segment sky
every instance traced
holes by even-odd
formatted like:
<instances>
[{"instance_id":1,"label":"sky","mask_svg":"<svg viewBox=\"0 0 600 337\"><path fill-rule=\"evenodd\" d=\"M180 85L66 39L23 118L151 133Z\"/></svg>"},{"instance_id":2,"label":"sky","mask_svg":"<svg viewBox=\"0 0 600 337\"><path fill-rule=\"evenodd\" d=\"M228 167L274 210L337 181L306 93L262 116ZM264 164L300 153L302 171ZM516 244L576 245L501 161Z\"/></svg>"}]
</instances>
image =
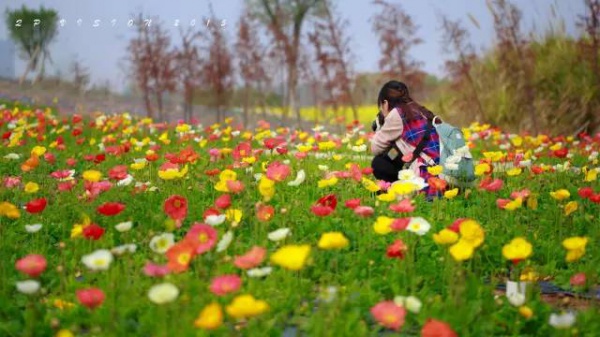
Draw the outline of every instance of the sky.
<instances>
[{"instance_id":1,"label":"sky","mask_svg":"<svg viewBox=\"0 0 600 337\"><path fill-rule=\"evenodd\" d=\"M69 66L76 58L89 68L93 83L109 83L115 90L122 90L129 81L122 68L128 41L133 35L134 28L127 27L127 21L141 11L148 17L157 16L171 31L173 37L177 37L176 20L185 27L191 25L194 19L199 29L205 24L204 18L209 15L209 0L3 0L0 9L3 13L8 8L13 9L25 5L31 8L47 7L57 10L59 17L66 20L51 48L53 64L48 66L48 74L53 75L58 71L70 78ZM417 34L424 42L411 50L412 57L423 63L423 70L441 77L444 73L443 65L450 56L443 53L441 41L443 33L437 16L442 13L453 19L461 19L471 35L471 41L479 52L485 50L493 44L493 22L484 0L394 0L408 12L419 27ZM337 0L338 11L350 24L347 33L351 38L351 46L355 55L354 69L359 72L378 72L379 48L378 41L372 30L370 19L377 9L369 0ZM542 35L551 24L557 26L563 21L567 33L572 35L579 34L576 25L577 15L584 13L584 0L513 0L523 12L523 29ZM242 11L244 0L213 0L212 4L217 18L225 21L225 30L233 40L236 29L236 23ZM8 38L6 23L0 26L0 40ZM17 76L25 70L25 63L17 60L16 67ZM560 21L551 15L551 4L554 4ZM468 19L469 13L479 21L479 28ZM101 20L98 27L93 27L95 20ZM82 20L80 25L76 24L78 19Z\"/></svg>"}]
</instances>

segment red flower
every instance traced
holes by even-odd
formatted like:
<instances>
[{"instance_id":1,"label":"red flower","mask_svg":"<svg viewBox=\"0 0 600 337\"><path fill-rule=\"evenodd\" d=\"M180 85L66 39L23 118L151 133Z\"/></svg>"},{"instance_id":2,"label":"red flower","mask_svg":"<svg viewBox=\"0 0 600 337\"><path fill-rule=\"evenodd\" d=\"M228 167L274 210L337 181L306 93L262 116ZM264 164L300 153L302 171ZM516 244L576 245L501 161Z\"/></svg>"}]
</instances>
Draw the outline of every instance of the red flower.
<instances>
[{"instance_id":1,"label":"red flower","mask_svg":"<svg viewBox=\"0 0 600 337\"><path fill-rule=\"evenodd\" d=\"M364 217L368 217L374 214L374 210L372 207L368 206L359 206L355 208L354 209L354 213L359 216Z\"/></svg>"},{"instance_id":2,"label":"red flower","mask_svg":"<svg viewBox=\"0 0 600 337\"><path fill-rule=\"evenodd\" d=\"M394 243L389 246L388 246L386 254L388 258L396 258L403 259L404 257L404 253L406 252L407 248L407 247L402 240L399 239L394 241Z\"/></svg>"},{"instance_id":3,"label":"red flower","mask_svg":"<svg viewBox=\"0 0 600 337\"><path fill-rule=\"evenodd\" d=\"M190 242L195 249L195 254L201 254L211 249L216 243L218 233L211 225L195 223L190 229L183 240Z\"/></svg>"},{"instance_id":4,"label":"red flower","mask_svg":"<svg viewBox=\"0 0 600 337\"><path fill-rule=\"evenodd\" d=\"M433 319L429 319L423 327L421 331L421 337L459 337L446 322L438 321Z\"/></svg>"},{"instance_id":5,"label":"red flower","mask_svg":"<svg viewBox=\"0 0 600 337\"><path fill-rule=\"evenodd\" d=\"M531 169L531 170L534 174L538 175L542 173L543 173L543 168L542 168L539 166L533 166Z\"/></svg>"},{"instance_id":6,"label":"red flower","mask_svg":"<svg viewBox=\"0 0 600 337\"><path fill-rule=\"evenodd\" d=\"M330 194L321 198L317 201L315 205L311 206L311 210L315 215L320 216L326 216L331 214L335 209L337 205L337 199L334 194Z\"/></svg>"},{"instance_id":7,"label":"red flower","mask_svg":"<svg viewBox=\"0 0 600 337\"><path fill-rule=\"evenodd\" d=\"M261 264L266 256L266 249L262 247L258 246L253 246L250 250L243 255L235 256L234 263L235 266L241 269L249 269L254 268Z\"/></svg>"},{"instance_id":8,"label":"red flower","mask_svg":"<svg viewBox=\"0 0 600 337\"><path fill-rule=\"evenodd\" d=\"M31 201L26 204L25 208L28 213L34 214L42 212L45 208L47 204L47 200L44 198L39 198L41 199L36 199Z\"/></svg>"},{"instance_id":9,"label":"red flower","mask_svg":"<svg viewBox=\"0 0 600 337\"><path fill-rule=\"evenodd\" d=\"M97 288L88 288L86 289L80 289L76 291L76 295L79 302L84 306L90 309L94 309L102 304L105 299L105 294L101 289Z\"/></svg>"},{"instance_id":10,"label":"red flower","mask_svg":"<svg viewBox=\"0 0 600 337\"><path fill-rule=\"evenodd\" d=\"M571 286L584 286L586 283L586 277L585 273L581 272L576 274L575 274L570 278L570 282Z\"/></svg>"},{"instance_id":11,"label":"red flower","mask_svg":"<svg viewBox=\"0 0 600 337\"><path fill-rule=\"evenodd\" d=\"M432 177L428 179L428 185L436 191L443 191L445 190L447 186L447 182L444 180L436 177Z\"/></svg>"},{"instance_id":12,"label":"red flower","mask_svg":"<svg viewBox=\"0 0 600 337\"><path fill-rule=\"evenodd\" d=\"M509 199L497 199L496 202L497 207L501 209L504 209L509 202L510 204L511 200Z\"/></svg>"},{"instance_id":13,"label":"red flower","mask_svg":"<svg viewBox=\"0 0 600 337\"><path fill-rule=\"evenodd\" d=\"M330 215L334 210L333 208L327 206L317 205L312 205L311 208L312 213L316 215L317 216L321 216L321 217Z\"/></svg>"},{"instance_id":14,"label":"red flower","mask_svg":"<svg viewBox=\"0 0 600 337\"><path fill-rule=\"evenodd\" d=\"M284 155L288 153L288 151L287 147L277 147L276 150L280 155Z\"/></svg>"},{"instance_id":15,"label":"red flower","mask_svg":"<svg viewBox=\"0 0 600 337\"><path fill-rule=\"evenodd\" d=\"M217 216L221 214L220 211L214 208L208 208L203 214L203 219L206 219L208 216L215 215Z\"/></svg>"},{"instance_id":16,"label":"red flower","mask_svg":"<svg viewBox=\"0 0 600 337\"><path fill-rule=\"evenodd\" d=\"M220 174L220 170L218 169L209 169L211 170L206 170L205 173L207 176L215 176Z\"/></svg>"},{"instance_id":17,"label":"red flower","mask_svg":"<svg viewBox=\"0 0 600 337\"><path fill-rule=\"evenodd\" d=\"M600 193L596 194L594 194L589 197L589 200L593 202L593 203L600 204Z\"/></svg>"},{"instance_id":18,"label":"red flower","mask_svg":"<svg viewBox=\"0 0 600 337\"><path fill-rule=\"evenodd\" d=\"M370 312L378 323L387 328L398 331L405 323L406 310L404 307L396 305L393 301L385 301L379 303L371 308Z\"/></svg>"},{"instance_id":19,"label":"red flower","mask_svg":"<svg viewBox=\"0 0 600 337\"><path fill-rule=\"evenodd\" d=\"M410 199L404 199L397 204L393 204L389 206L389 209L395 212L400 213L409 213L414 211L416 207L412 202Z\"/></svg>"},{"instance_id":20,"label":"red flower","mask_svg":"<svg viewBox=\"0 0 600 337\"><path fill-rule=\"evenodd\" d=\"M276 210L272 207L273 206L260 204L256 206L256 212L258 220L262 222L266 222L272 219L273 216Z\"/></svg>"},{"instance_id":21,"label":"red flower","mask_svg":"<svg viewBox=\"0 0 600 337\"><path fill-rule=\"evenodd\" d=\"M188 204L186 198L182 196L178 195L173 195L165 200L163 207L164 211L171 219L179 221L183 220L187 216L188 208Z\"/></svg>"},{"instance_id":22,"label":"red flower","mask_svg":"<svg viewBox=\"0 0 600 337\"><path fill-rule=\"evenodd\" d=\"M82 233L85 238L89 239L96 240L100 239L103 235L105 231L105 229L97 225L92 223L93 224L88 225L84 228Z\"/></svg>"},{"instance_id":23,"label":"red flower","mask_svg":"<svg viewBox=\"0 0 600 337\"><path fill-rule=\"evenodd\" d=\"M103 204L99 206L98 205L97 212L99 213L106 216L114 216L120 213L125 209L125 205L117 202L107 202Z\"/></svg>"},{"instance_id":24,"label":"red flower","mask_svg":"<svg viewBox=\"0 0 600 337\"><path fill-rule=\"evenodd\" d=\"M358 199L351 199L346 201L344 206L350 209L354 209L360 206L361 200L357 198Z\"/></svg>"},{"instance_id":25,"label":"red flower","mask_svg":"<svg viewBox=\"0 0 600 337\"><path fill-rule=\"evenodd\" d=\"M209 288L212 293L218 296L224 296L230 293L236 292L241 286L242 280L238 275L224 275L213 278Z\"/></svg>"},{"instance_id":26,"label":"red flower","mask_svg":"<svg viewBox=\"0 0 600 337\"><path fill-rule=\"evenodd\" d=\"M15 266L17 270L23 273L28 275L30 277L35 278L44 272L47 266L47 262L44 256L36 254L30 254L16 261Z\"/></svg>"},{"instance_id":27,"label":"red flower","mask_svg":"<svg viewBox=\"0 0 600 337\"><path fill-rule=\"evenodd\" d=\"M60 182L57 185L57 189L62 192L66 191L70 191L76 184L75 180L70 180L72 181Z\"/></svg>"},{"instance_id":28,"label":"red flower","mask_svg":"<svg viewBox=\"0 0 600 337\"><path fill-rule=\"evenodd\" d=\"M265 139L263 143L264 143L265 147L271 150L275 148L285 142L283 139L279 138L269 138Z\"/></svg>"},{"instance_id":29,"label":"red flower","mask_svg":"<svg viewBox=\"0 0 600 337\"><path fill-rule=\"evenodd\" d=\"M231 196L228 194L224 194L215 200L215 206L220 209L226 209L230 207L231 205Z\"/></svg>"},{"instance_id":30,"label":"red flower","mask_svg":"<svg viewBox=\"0 0 600 337\"><path fill-rule=\"evenodd\" d=\"M227 180L226 183L227 189L232 193L237 194L241 193L244 189L245 187L243 183L241 181L237 180Z\"/></svg>"},{"instance_id":31,"label":"red flower","mask_svg":"<svg viewBox=\"0 0 600 337\"><path fill-rule=\"evenodd\" d=\"M468 220L465 218L460 218L456 220L448 227L448 229L457 233L459 233L460 228L460 224L466 220Z\"/></svg>"},{"instance_id":32,"label":"red flower","mask_svg":"<svg viewBox=\"0 0 600 337\"><path fill-rule=\"evenodd\" d=\"M168 260L167 266L170 271L174 273L181 273L187 270L192 259L195 255L195 245L191 241L183 240L170 247L165 254Z\"/></svg>"},{"instance_id":33,"label":"red flower","mask_svg":"<svg viewBox=\"0 0 600 337\"><path fill-rule=\"evenodd\" d=\"M561 148L561 149L553 151L553 155L558 158L566 158L566 157L568 154L568 149L566 148Z\"/></svg>"},{"instance_id":34,"label":"red flower","mask_svg":"<svg viewBox=\"0 0 600 337\"><path fill-rule=\"evenodd\" d=\"M77 160L73 158L68 158L66 161L66 165L70 167L75 166L77 162Z\"/></svg>"},{"instance_id":35,"label":"red flower","mask_svg":"<svg viewBox=\"0 0 600 337\"><path fill-rule=\"evenodd\" d=\"M266 175L269 179L278 182L280 182L284 180L289 176L291 172L291 168L289 166L276 161L276 162L271 163L267 168Z\"/></svg>"},{"instance_id":36,"label":"red flower","mask_svg":"<svg viewBox=\"0 0 600 337\"><path fill-rule=\"evenodd\" d=\"M489 177L486 177L486 178L482 180L479 186L479 188L483 189L487 191L493 192L497 191L501 189L503 185L503 181L499 179L493 179Z\"/></svg>"},{"instance_id":37,"label":"red flower","mask_svg":"<svg viewBox=\"0 0 600 337\"><path fill-rule=\"evenodd\" d=\"M101 153L103 154L100 154L96 155L94 159L94 163L98 164L104 161L105 159L105 154Z\"/></svg>"},{"instance_id":38,"label":"red flower","mask_svg":"<svg viewBox=\"0 0 600 337\"><path fill-rule=\"evenodd\" d=\"M394 231L401 231L406 230L411 220L411 218L401 218L399 219L395 219L390 226L390 228Z\"/></svg>"},{"instance_id":39,"label":"red flower","mask_svg":"<svg viewBox=\"0 0 600 337\"><path fill-rule=\"evenodd\" d=\"M590 187L583 187L578 190L578 192L579 196L584 199L587 199L591 197L594 193L592 188Z\"/></svg>"},{"instance_id":40,"label":"red flower","mask_svg":"<svg viewBox=\"0 0 600 337\"><path fill-rule=\"evenodd\" d=\"M127 176L127 166L123 165L117 165L109 170L109 177L114 180L118 180L117 181L125 179Z\"/></svg>"}]
</instances>

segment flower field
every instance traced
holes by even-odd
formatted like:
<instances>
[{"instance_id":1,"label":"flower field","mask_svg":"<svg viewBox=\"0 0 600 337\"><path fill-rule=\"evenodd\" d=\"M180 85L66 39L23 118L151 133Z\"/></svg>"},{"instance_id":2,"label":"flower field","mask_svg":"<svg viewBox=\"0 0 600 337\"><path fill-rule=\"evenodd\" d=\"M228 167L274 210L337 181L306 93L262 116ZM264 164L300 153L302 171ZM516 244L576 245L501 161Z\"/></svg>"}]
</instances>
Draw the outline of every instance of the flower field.
<instances>
[{"instance_id":1,"label":"flower field","mask_svg":"<svg viewBox=\"0 0 600 337\"><path fill-rule=\"evenodd\" d=\"M160 124L127 115L56 116L50 111L10 105L0 110L0 259L0 336L567 336L598 336L600 326L597 293L600 259L600 200L599 165L600 136L555 137L506 134L488 125L472 125L464 131L476 160L477 181L471 188L460 191L447 186L439 177L425 182L407 172L401 172L400 181L390 186L376 181L370 171L369 134L364 127L348 126L346 134L330 134L319 128L304 131L271 127L266 121L253 130L245 130L229 119L219 125ZM438 188L440 197L430 203L417 191L426 184ZM561 295L549 294L548 284L561 289ZM445 170L440 166L429 169L435 177Z\"/></svg>"}]
</instances>

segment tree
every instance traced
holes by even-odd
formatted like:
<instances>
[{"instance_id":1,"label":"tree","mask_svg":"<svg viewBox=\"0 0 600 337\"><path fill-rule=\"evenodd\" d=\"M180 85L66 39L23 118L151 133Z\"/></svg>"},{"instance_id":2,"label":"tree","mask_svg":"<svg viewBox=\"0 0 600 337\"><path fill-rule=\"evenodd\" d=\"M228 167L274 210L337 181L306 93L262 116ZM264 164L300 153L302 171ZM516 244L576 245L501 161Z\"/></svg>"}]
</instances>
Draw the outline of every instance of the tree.
<instances>
[{"instance_id":1,"label":"tree","mask_svg":"<svg viewBox=\"0 0 600 337\"><path fill-rule=\"evenodd\" d=\"M251 90L261 86L261 82L267 81L267 76L263 59L265 54L265 50L261 44L257 32L257 28L252 17L246 8L243 12L238 24L237 40L235 46L236 54L238 62L239 73L243 84L243 113L244 125L248 126L249 116L250 94ZM253 100L251 105L255 106L257 101ZM262 95L261 90L258 90L258 94Z\"/></svg>"},{"instance_id":2,"label":"tree","mask_svg":"<svg viewBox=\"0 0 600 337\"><path fill-rule=\"evenodd\" d=\"M177 73L175 65L176 57L176 51L170 48L170 38L164 29L162 29L158 19L143 19L143 15L139 14L133 25L137 28L137 36L130 41L128 48L130 60L133 67L133 72L139 87L143 94L148 117L154 118L153 110L151 99L155 98L158 116L161 120L165 120L164 111L164 95L175 90L177 82Z\"/></svg>"},{"instance_id":3,"label":"tree","mask_svg":"<svg viewBox=\"0 0 600 337\"><path fill-rule=\"evenodd\" d=\"M446 62L446 68L449 72L451 77L454 81L456 87L461 88L463 83L467 85L470 96L468 101L475 102L477 110L477 119L481 122L485 121L485 117L480 98L479 98L477 85L471 73L471 65L476 58L473 46L469 41L469 35L466 29L462 26L460 21L451 21L447 16L442 16L443 46L443 52L456 54L457 60Z\"/></svg>"},{"instance_id":4,"label":"tree","mask_svg":"<svg viewBox=\"0 0 600 337\"><path fill-rule=\"evenodd\" d=\"M347 20L336 18L337 14L334 9L331 0L325 0L323 4L322 10L315 23L313 31L309 35L309 40L313 45L321 74L325 82L325 86L329 93L329 103L333 106L336 111L339 107L338 102L347 102L353 112L354 121L358 119L358 112L352 94L352 80L353 74L350 63L353 59L353 55L350 46L350 39L343 33L349 25Z\"/></svg>"},{"instance_id":5,"label":"tree","mask_svg":"<svg viewBox=\"0 0 600 337\"><path fill-rule=\"evenodd\" d=\"M420 69L421 63L414 60L409 56L410 49L424 42L417 35L418 26L413 21L410 15L405 12L400 4L392 4L384 0L374 0L372 3L380 7L380 11L371 19L373 30L378 37L380 42L381 54L379 65L383 73L390 79L398 79L406 83L413 92L420 90L424 81L425 75Z\"/></svg>"},{"instance_id":6,"label":"tree","mask_svg":"<svg viewBox=\"0 0 600 337\"><path fill-rule=\"evenodd\" d=\"M200 84L200 79L203 63L199 52L195 42L205 36L201 31L195 31L190 27L185 31L180 27L179 31L181 40L181 48L176 53L176 64L179 74L181 84L183 88L184 102L184 119L189 122L192 118L193 112L193 102L195 90Z\"/></svg>"},{"instance_id":7,"label":"tree","mask_svg":"<svg viewBox=\"0 0 600 337\"><path fill-rule=\"evenodd\" d=\"M231 53L229 49L223 27L219 24L209 24L207 28L209 33L205 50L208 54L207 61L203 64L202 71L202 77L212 94L210 100L210 105L217 111L217 120L220 122L223 116L223 109L228 106L233 87L233 66ZM213 12L212 6L210 6L211 17L204 22L218 22Z\"/></svg>"},{"instance_id":8,"label":"tree","mask_svg":"<svg viewBox=\"0 0 600 337\"><path fill-rule=\"evenodd\" d=\"M10 37L18 47L21 53L21 57L28 62L23 74L20 79L19 83L22 84L29 73L39 68L38 72L32 83L34 83L43 77L45 70L45 63L47 59L51 61L49 46L57 35L57 21L58 13L54 10L41 7L38 11L27 8L23 5L21 9L11 10L6 9L6 22Z\"/></svg>"},{"instance_id":9,"label":"tree","mask_svg":"<svg viewBox=\"0 0 600 337\"><path fill-rule=\"evenodd\" d=\"M285 57L285 63L287 75L286 97L287 99L287 112L285 109L283 119L284 123L289 111L295 113L299 122L300 116L297 98L299 52L304 23L311 13L323 0L247 0L254 13L264 22L270 32L275 43L282 51Z\"/></svg>"},{"instance_id":10,"label":"tree","mask_svg":"<svg viewBox=\"0 0 600 337\"><path fill-rule=\"evenodd\" d=\"M83 66L81 62L77 59L73 61L70 67L70 70L73 75L73 83L78 92L81 94L90 83L90 76L88 67Z\"/></svg>"},{"instance_id":11,"label":"tree","mask_svg":"<svg viewBox=\"0 0 600 337\"><path fill-rule=\"evenodd\" d=\"M588 36L588 40L583 40L582 58L591 65L596 78L596 96L595 105L597 108L600 95L600 0L584 0L586 7L586 14L580 16L578 23L579 27L583 28ZM596 132L600 131L600 112L590 104L587 107L586 117L588 124L583 128L592 132Z\"/></svg>"}]
</instances>

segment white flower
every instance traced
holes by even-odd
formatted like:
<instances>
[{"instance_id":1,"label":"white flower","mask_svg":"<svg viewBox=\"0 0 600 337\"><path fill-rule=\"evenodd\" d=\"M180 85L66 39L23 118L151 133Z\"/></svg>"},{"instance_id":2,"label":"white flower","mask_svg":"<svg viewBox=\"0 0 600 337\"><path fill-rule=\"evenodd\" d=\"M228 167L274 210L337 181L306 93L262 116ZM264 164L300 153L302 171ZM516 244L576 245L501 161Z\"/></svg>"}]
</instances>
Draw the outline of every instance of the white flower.
<instances>
[{"instance_id":1,"label":"white flower","mask_svg":"<svg viewBox=\"0 0 600 337\"><path fill-rule=\"evenodd\" d=\"M566 312L559 315L554 313L550 315L549 322L549 324L555 328L560 329L565 329L571 327L575 322L576 318L574 313L572 312Z\"/></svg>"},{"instance_id":2,"label":"white flower","mask_svg":"<svg viewBox=\"0 0 600 337\"><path fill-rule=\"evenodd\" d=\"M236 131L232 131L231 134L233 137L236 137L240 135L240 131L238 130L234 130Z\"/></svg>"},{"instance_id":3,"label":"white flower","mask_svg":"<svg viewBox=\"0 0 600 337\"><path fill-rule=\"evenodd\" d=\"M168 303L174 301L178 297L179 293L179 289L174 285L170 283L161 283L163 284L158 284L151 287L148 292L148 298L154 303L159 304L163 304Z\"/></svg>"},{"instance_id":4,"label":"white flower","mask_svg":"<svg viewBox=\"0 0 600 337\"><path fill-rule=\"evenodd\" d=\"M116 184L118 186L126 186L130 185L133 181L133 176L129 174L123 179L119 180Z\"/></svg>"},{"instance_id":5,"label":"white flower","mask_svg":"<svg viewBox=\"0 0 600 337\"><path fill-rule=\"evenodd\" d=\"M412 217L407 228L407 230L408 230L420 236L424 235L430 230L431 226L431 225L428 221L421 217Z\"/></svg>"},{"instance_id":6,"label":"white flower","mask_svg":"<svg viewBox=\"0 0 600 337\"><path fill-rule=\"evenodd\" d=\"M272 272L272 267L264 267L260 268L255 268L247 270L247 274L249 277L258 278L264 277L268 275Z\"/></svg>"},{"instance_id":7,"label":"white flower","mask_svg":"<svg viewBox=\"0 0 600 337\"><path fill-rule=\"evenodd\" d=\"M398 175L398 179L401 181L410 181L415 179L416 177L417 179L415 172L412 170L408 169L404 169L404 170L399 171Z\"/></svg>"},{"instance_id":8,"label":"white flower","mask_svg":"<svg viewBox=\"0 0 600 337\"><path fill-rule=\"evenodd\" d=\"M367 149L367 145L365 144L357 146L353 146L352 145L351 150L358 153L363 152L365 152Z\"/></svg>"},{"instance_id":9,"label":"white flower","mask_svg":"<svg viewBox=\"0 0 600 337\"><path fill-rule=\"evenodd\" d=\"M289 159L285 159L283 162L283 164L288 165L290 164L290 160Z\"/></svg>"},{"instance_id":10,"label":"white flower","mask_svg":"<svg viewBox=\"0 0 600 337\"><path fill-rule=\"evenodd\" d=\"M94 270L107 270L113 260L113 256L111 252L105 249L100 249L102 250L97 250L89 254L82 257L82 263L86 265L89 269Z\"/></svg>"},{"instance_id":11,"label":"white flower","mask_svg":"<svg viewBox=\"0 0 600 337\"><path fill-rule=\"evenodd\" d=\"M268 239L274 242L277 242L282 240L286 238L291 232L292 231L288 228L281 228L276 230L269 233L268 235Z\"/></svg>"},{"instance_id":12,"label":"white flower","mask_svg":"<svg viewBox=\"0 0 600 337\"><path fill-rule=\"evenodd\" d=\"M116 225L115 224L115 229L119 232L126 232L130 230L132 228L133 224L131 221L126 221L128 222L122 222Z\"/></svg>"},{"instance_id":13,"label":"white flower","mask_svg":"<svg viewBox=\"0 0 600 337\"><path fill-rule=\"evenodd\" d=\"M517 292L516 292L509 295L507 293L507 298L510 304L516 307L520 307L521 306L525 303L525 299L526 299L524 294Z\"/></svg>"},{"instance_id":14,"label":"white flower","mask_svg":"<svg viewBox=\"0 0 600 337\"><path fill-rule=\"evenodd\" d=\"M253 175L255 176L254 177L255 181L257 181L257 182L261 180L262 176L262 173L257 173Z\"/></svg>"},{"instance_id":15,"label":"white flower","mask_svg":"<svg viewBox=\"0 0 600 337\"><path fill-rule=\"evenodd\" d=\"M318 165L319 170L324 171L330 170L328 169L330 168L326 165Z\"/></svg>"},{"instance_id":16,"label":"white flower","mask_svg":"<svg viewBox=\"0 0 600 337\"><path fill-rule=\"evenodd\" d=\"M16 160L20 159L20 155L16 153L10 153L6 155L5 154L4 159L12 160Z\"/></svg>"},{"instance_id":17,"label":"white flower","mask_svg":"<svg viewBox=\"0 0 600 337\"><path fill-rule=\"evenodd\" d=\"M599 155L599 152L595 151L591 153L588 158L588 161L592 162L593 161L597 159Z\"/></svg>"},{"instance_id":18,"label":"white flower","mask_svg":"<svg viewBox=\"0 0 600 337\"><path fill-rule=\"evenodd\" d=\"M419 313L422 307L422 303L417 297L413 296L403 297L405 296L396 296L394 299L394 303L399 306L405 307L407 310L413 313Z\"/></svg>"},{"instance_id":19,"label":"white flower","mask_svg":"<svg viewBox=\"0 0 600 337\"><path fill-rule=\"evenodd\" d=\"M40 287L40 282L36 280L26 280L24 281L20 281L16 282L16 286L17 290L21 293L31 295L29 294L34 294L39 291Z\"/></svg>"},{"instance_id":20,"label":"white flower","mask_svg":"<svg viewBox=\"0 0 600 337\"><path fill-rule=\"evenodd\" d=\"M162 234L154 236L151 240L149 245L152 250L157 253L162 254L166 252L170 247L174 245L174 234L170 233L162 233Z\"/></svg>"},{"instance_id":21,"label":"white flower","mask_svg":"<svg viewBox=\"0 0 600 337\"><path fill-rule=\"evenodd\" d=\"M254 172L254 168L251 166L250 166L246 168L245 171L245 172L249 174Z\"/></svg>"},{"instance_id":22,"label":"white flower","mask_svg":"<svg viewBox=\"0 0 600 337\"><path fill-rule=\"evenodd\" d=\"M111 251L113 254L119 256L129 252L130 253L135 253L135 252L137 249L137 245L135 244L125 244L123 245L122 245L112 248Z\"/></svg>"},{"instance_id":23,"label":"white flower","mask_svg":"<svg viewBox=\"0 0 600 337\"><path fill-rule=\"evenodd\" d=\"M25 225L25 228L28 233L35 233L39 231L42 227L42 224L38 224L40 223L37 224Z\"/></svg>"},{"instance_id":24,"label":"white flower","mask_svg":"<svg viewBox=\"0 0 600 337\"><path fill-rule=\"evenodd\" d=\"M225 214L221 214L219 215L210 215L205 218L205 222L209 225L213 226L217 226L223 223L226 219L226 215Z\"/></svg>"},{"instance_id":25,"label":"white flower","mask_svg":"<svg viewBox=\"0 0 600 337\"><path fill-rule=\"evenodd\" d=\"M523 160L519 162L519 167L523 168L527 167L531 167L532 164L532 160Z\"/></svg>"},{"instance_id":26,"label":"white flower","mask_svg":"<svg viewBox=\"0 0 600 337\"><path fill-rule=\"evenodd\" d=\"M306 177L305 171L302 169L298 171L296 178L292 181L288 182L288 186L294 186L294 187L298 186L303 183Z\"/></svg>"},{"instance_id":27,"label":"white flower","mask_svg":"<svg viewBox=\"0 0 600 337\"><path fill-rule=\"evenodd\" d=\"M228 248L232 241L234 236L232 231L228 231L222 236L221 240L217 243L216 250L218 252L222 252L226 250Z\"/></svg>"}]
</instances>

